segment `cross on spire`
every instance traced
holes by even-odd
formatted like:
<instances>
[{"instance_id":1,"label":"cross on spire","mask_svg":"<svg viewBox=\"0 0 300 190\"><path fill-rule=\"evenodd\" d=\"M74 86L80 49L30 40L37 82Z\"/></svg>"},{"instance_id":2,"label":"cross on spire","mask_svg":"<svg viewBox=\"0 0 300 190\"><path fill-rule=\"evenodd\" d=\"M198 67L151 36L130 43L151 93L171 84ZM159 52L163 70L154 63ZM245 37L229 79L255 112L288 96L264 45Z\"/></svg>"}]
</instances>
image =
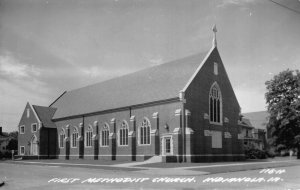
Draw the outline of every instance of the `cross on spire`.
<instances>
[{"instance_id":1,"label":"cross on spire","mask_svg":"<svg viewBox=\"0 0 300 190\"><path fill-rule=\"evenodd\" d=\"M214 33L213 44L214 48L215 47L217 46L217 42L216 35L217 31L216 24L215 24L212 29Z\"/></svg>"}]
</instances>

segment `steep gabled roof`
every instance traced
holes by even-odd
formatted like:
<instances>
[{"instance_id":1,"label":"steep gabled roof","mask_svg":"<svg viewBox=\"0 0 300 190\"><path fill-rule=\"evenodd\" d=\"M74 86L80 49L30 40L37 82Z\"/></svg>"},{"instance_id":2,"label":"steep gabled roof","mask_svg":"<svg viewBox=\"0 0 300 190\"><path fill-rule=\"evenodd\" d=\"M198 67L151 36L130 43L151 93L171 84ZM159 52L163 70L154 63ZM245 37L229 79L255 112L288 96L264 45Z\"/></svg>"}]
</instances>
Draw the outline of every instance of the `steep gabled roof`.
<instances>
[{"instance_id":1,"label":"steep gabled roof","mask_svg":"<svg viewBox=\"0 0 300 190\"><path fill-rule=\"evenodd\" d=\"M268 122L269 113L266 111L258 111L260 112L255 112L243 113L242 115L250 120L252 124L255 128L262 129L266 130L266 126Z\"/></svg>"},{"instance_id":2,"label":"steep gabled roof","mask_svg":"<svg viewBox=\"0 0 300 190\"><path fill-rule=\"evenodd\" d=\"M56 128L56 127L55 123L51 120L53 117L56 110L56 108L48 107L34 105L32 106L36 112L38 117L42 123L45 128Z\"/></svg>"},{"instance_id":3,"label":"steep gabled roof","mask_svg":"<svg viewBox=\"0 0 300 190\"><path fill-rule=\"evenodd\" d=\"M134 73L84 87L67 92L54 103L50 106L58 109L57 110L54 115L54 119L67 117L108 110L120 108L168 99L177 98L179 95L180 90L182 90L196 71L207 54L207 52L190 56L146 69Z\"/></svg>"}]
</instances>

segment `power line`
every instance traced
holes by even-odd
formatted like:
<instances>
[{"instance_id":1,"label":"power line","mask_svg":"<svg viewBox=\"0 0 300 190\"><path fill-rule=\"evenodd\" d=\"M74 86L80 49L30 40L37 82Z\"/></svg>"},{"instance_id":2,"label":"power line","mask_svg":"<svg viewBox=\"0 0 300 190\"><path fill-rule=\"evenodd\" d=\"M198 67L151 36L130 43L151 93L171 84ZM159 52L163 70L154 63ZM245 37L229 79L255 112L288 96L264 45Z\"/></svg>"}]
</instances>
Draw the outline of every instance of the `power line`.
<instances>
[{"instance_id":1,"label":"power line","mask_svg":"<svg viewBox=\"0 0 300 190\"><path fill-rule=\"evenodd\" d=\"M272 0L268 0L271 2L275 4L284 8L289 9L289 10L294 12L300 14L300 11L290 8L284 5L279 3Z\"/></svg>"}]
</instances>

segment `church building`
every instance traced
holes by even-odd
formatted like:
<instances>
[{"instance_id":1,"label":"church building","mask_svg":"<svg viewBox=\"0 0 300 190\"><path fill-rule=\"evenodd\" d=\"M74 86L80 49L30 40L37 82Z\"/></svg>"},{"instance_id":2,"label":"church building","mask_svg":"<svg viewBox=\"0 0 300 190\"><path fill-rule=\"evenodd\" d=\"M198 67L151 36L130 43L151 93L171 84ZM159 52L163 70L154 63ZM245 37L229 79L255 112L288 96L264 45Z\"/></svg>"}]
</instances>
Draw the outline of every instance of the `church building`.
<instances>
[{"instance_id":1,"label":"church building","mask_svg":"<svg viewBox=\"0 0 300 190\"><path fill-rule=\"evenodd\" d=\"M27 103L19 124L18 149L19 156L25 158L32 158L81 159L139 161L154 159L164 162L199 162L243 160L245 158L240 123L240 107L222 61L217 47L216 36L216 28L214 27L214 36L212 48L208 52L200 53L163 64L155 66L123 76L66 92L59 96L49 107L34 105Z\"/></svg>"}]
</instances>

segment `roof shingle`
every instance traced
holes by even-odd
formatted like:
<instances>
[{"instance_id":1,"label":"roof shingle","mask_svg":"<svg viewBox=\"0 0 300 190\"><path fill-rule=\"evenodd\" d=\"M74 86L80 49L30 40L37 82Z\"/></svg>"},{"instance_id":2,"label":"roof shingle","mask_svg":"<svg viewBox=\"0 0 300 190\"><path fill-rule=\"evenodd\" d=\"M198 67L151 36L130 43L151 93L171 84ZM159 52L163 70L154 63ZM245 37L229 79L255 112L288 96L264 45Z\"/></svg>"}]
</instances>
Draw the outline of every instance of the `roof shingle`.
<instances>
[{"instance_id":1,"label":"roof shingle","mask_svg":"<svg viewBox=\"0 0 300 190\"><path fill-rule=\"evenodd\" d=\"M56 108L48 107L33 105L33 107L37 114L44 127L49 128L56 128L56 127L55 123L51 120L54 115L54 114L56 110Z\"/></svg>"},{"instance_id":2,"label":"roof shingle","mask_svg":"<svg viewBox=\"0 0 300 190\"><path fill-rule=\"evenodd\" d=\"M207 53L206 52L190 56L146 69L130 74L95 84L67 92L53 104L50 106L58 109L57 110L54 115L54 119L84 114L125 107L174 98L178 97L180 89L182 90L194 73L205 57Z\"/></svg>"}]
</instances>

